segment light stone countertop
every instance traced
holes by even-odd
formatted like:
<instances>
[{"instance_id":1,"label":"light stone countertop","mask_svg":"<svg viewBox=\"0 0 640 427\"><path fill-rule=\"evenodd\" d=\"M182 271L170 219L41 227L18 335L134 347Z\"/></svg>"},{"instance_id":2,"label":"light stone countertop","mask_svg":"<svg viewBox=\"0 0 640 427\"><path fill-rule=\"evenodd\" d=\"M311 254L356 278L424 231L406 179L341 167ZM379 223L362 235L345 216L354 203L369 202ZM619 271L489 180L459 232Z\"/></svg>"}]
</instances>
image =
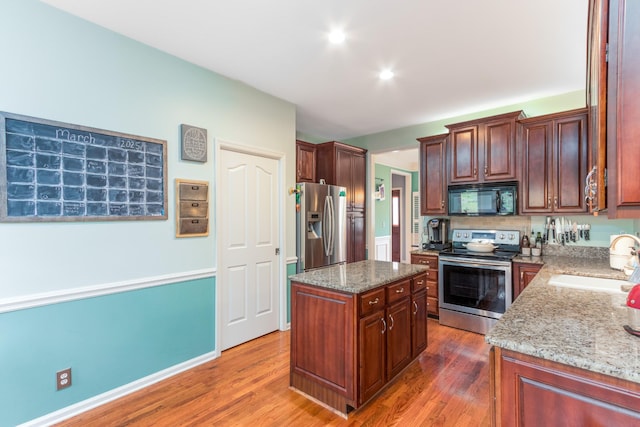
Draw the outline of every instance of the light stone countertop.
<instances>
[{"instance_id":1,"label":"light stone countertop","mask_svg":"<svg viewBox=\"0 0 640 427\"><path fill-rule=\"evenodd\" d=\"M623 325L627 324L626 294L618 294L557 287L546 283L553 274L566 274L626 280L624 273L609 268L609 258L582 258L552 256L543 258L544 266L493 328L485 336L486 342L498 347L635 382L640 384L640 338L631 335L624 331Z\"/></svg>"},{"instance_id":2,"label":"light stone countertop","mask_svg":"<svg viewBox=\"0 0 640 427\"><path fill-rule=\"evenodd\" d=\"M358 262L328 267L314 270L289 276L290 280L310 285L351 293L359 294L383 285L391 283L417 274L428 269L428 267L415 264L405 264L393 262L367 260Z\"/></svg>"}]
</instances>

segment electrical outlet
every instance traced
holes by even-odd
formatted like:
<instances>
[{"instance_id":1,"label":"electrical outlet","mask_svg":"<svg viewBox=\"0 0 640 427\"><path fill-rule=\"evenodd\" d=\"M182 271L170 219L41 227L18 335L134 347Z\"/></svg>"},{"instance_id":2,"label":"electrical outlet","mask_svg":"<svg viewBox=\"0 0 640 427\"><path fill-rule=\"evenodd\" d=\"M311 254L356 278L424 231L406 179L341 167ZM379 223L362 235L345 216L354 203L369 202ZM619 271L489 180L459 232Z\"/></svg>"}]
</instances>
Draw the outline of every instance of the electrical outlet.
<instances>
[{"instance_id":1,"label":"electrical outlet","mask_svg":"<svg viewBox=\"0 0 640 427\"><path fill-rule=\"evenodd\" d=\"M70 387L72 384L71 368L67 368L56 373L56 382L57 390L61 390Z\"/></svg>"}]
</instances>

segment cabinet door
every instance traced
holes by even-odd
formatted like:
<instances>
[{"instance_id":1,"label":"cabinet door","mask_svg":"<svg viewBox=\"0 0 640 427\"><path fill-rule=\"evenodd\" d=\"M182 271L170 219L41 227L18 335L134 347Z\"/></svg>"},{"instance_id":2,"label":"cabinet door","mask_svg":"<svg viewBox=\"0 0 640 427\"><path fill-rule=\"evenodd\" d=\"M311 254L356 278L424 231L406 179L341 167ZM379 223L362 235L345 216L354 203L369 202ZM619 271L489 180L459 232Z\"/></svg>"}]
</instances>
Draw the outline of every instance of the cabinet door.
<instances>
[{"instance_id":1,"label":"cabinet door","mask_svg":"<svg viewBox=\"0 0 640 427\"><path fill-rule=\"evenodd\" d=\"M483 150L482 179L485 181L503 181L516 179L516 121L512 118L508 120L500 120L488 122L484 127L484 137Z\"/></svg>"},{"instance_id":2,"label":"cabinet door","mask_svg":"<svg viewBox=\"0 0 640 427\"><path fill-rule=\"evenodd\" d=\"M359 210L364 211L365 207L365 192L366 170L366 159L364 154L358 153L353 153L351 166L352 176L352 208L355 210Z\"/></svg>"},{"instance_id":3,"label":"cabinet door","mask_svg":"<svg viewBox=\"0 0 640 427\"><path fill-rule=\"evenodd\" d=\"M587 168L587 130L586 126L587 118L586 113L575 116L554 120L554 131L556 146L556 158L554 172L555 193L554 200L554 212L565 213L584 213L587 209L584 194L584 190Z\"/></svg>"},{"instance_id":4,"label":"cabinet door","mask_svg":"<svg viewBox=\"0 0 640 427\"><path fill-rule=\"evenodd\" d=\"M366 239L365 232L365 217L362 213L356 212L351 212L347 214L347 262L350 263L364 260L365 258Z\"/></svg>"},{"instance_id":5,"label":"cabinet door","mask_svg":"<svg viewBox=\"0 0 640 427\"><path fill-rule=\"evenodd\" d=\"M522 139L521 143L522 155L522 177L520 189L520 197L521 203L520 212L524 214L531 213L540 213L551 212L553 204L553 191L550 183L553 147L553 140L552 123L548 121L542 121L523 125L521 131Z\"/></svg>"},{"instance_id":6,"label":"cabinet door","mask_svg":"<svg viewBox=\"0 0 640 427\"><path fill-rule=\"evenodd\" d=\"M412 329L411 333L412 341L412 359L418 356L427 346L427 297L426 288L412 295Z\"/></svg>"},{"instance_id":7,"label":"cabinet door","mask_svg":"<svg viewBox=\"0 0 640 427\"><path fill-rule=\"evenodd\" d=\"M640 218L640 178L638 163L640 156L640 105L638 98L640 91L640 2L628 0L610 0L609 5L609 56L607 110L607 130L608 200L609 218Z\"/></svg>"},{"instance_id":8,"label":"cabinet door","mask_svg":"<svg viewBox=\"0 0 640 427\"><path fill-rule=\"evenodd\" d=\"M446 197L447 193L446 184L446 146L447 134L437 135L437 136L417 139L420 141L420 188L421 210L421 215L437 215L446 214Z\"/></svg>"},{"instance_id":9,"label":"cabinet door","mask_svg":"<svg viewBox=\"0 0 640 427\"><path fill-rule=\"evenodd\" d=\"M449 140L450 150L450 178L449 182L453 184L456 183L469 183L478 181L478 125L451 129L450 142Z\"/></svg>"},{"instance_id":10,"label":"cabinet door","mask_svg":"<svg viewBox=\"0 0 640 427\"><path fill-rule=\"evenodd\" d=\"M514 302L519 295L533 279L537 274L541 268L541 265L536 264L524 263L520 263L514 262L512 272L513 294L513 298Z\"/></svg>"},{"instance_id":11,"label":"cabinet door","mask_svg":"<svg viewBox=\"0 0 640 427\"><path fill-rule=\"evenodd\" d=\"M383 387L386 382L385 371L385 361L386 335L388 328L385 318L385 310L381 310L359 320L359 395L358 399L360 404L364 403Z\"/></svg>"},{"instance_id":12,"label":"cabinet door","mask_svg":"<svg viewBox=\"0 0 640 427\"><path fill-rule=\"evenodd\" d=\"M497 414L503 426L640 426L640 388L638 384L618 379L508 351L503 351L498 363L499 369L497 373L500 401L501 414Z\"/></svg>"},{"instance_id":13,"label":"cabinet door","mask_svg":"<svg viewBox=\"0 0 640 427\"><path fill-rule=\"evenodd\" d=\"M387 308L387 314L386 318L387 324L387 374L386 379L389 380L396 376L402 369L407 366L412 359L411 342L411 303L410 298L405 298Z\"/></svg>"},{"instance_id":14,"label":"cabinet door","mask_svg":"<svg viewBox=\"0 0 640 427\"><path fill-rule=\"evenodd\" d=\"M316 149L314 145L301 141L296 141L296 161L297 165L296 182L316 182Z\"/></svg>"},{"instance_id":15,"label":"cabinet door","mask_svg":"<svg viewBox=\"0 0 640 427\"><path fill-rule=\"evenodd\" d=\"M347 209L349 210L353 209L353 204L354 196L353 198L352 178L353 174L352 167L352 153L346 150L336 149L336 185L346 187L347 191Z\"/></svg>"}]
</instances>

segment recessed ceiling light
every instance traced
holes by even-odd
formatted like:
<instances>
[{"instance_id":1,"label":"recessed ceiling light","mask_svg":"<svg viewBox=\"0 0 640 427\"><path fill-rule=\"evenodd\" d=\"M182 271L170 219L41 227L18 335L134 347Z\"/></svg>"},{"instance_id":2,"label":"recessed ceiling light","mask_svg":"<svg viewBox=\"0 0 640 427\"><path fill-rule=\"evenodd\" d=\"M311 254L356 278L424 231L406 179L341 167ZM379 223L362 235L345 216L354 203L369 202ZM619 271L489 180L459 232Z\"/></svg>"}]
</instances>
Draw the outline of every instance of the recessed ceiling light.
<instances>
[{"instance_id":1,"label":"recessed ceiling light","mask_svg":"<svg viewBox=\"0 0 640 427\"><path fill-rule=\"evenodd\" d=\"M334 44L339 44L345 41L346 36L345 34L342 30L336 29L331 32L328 37L330 42Z\"/></svg>"},{"instance_id":2,"label":"recessed ceiling light","mask_svg":"<svg viewBox=\"0 0 640 427\"><path fill-rule=\"evenodd\" d=\"M394 77L394 73L390 69L386 69L382 71L381 71L379 75L379 78L382 80L388 80Z\"/></svg>"}]
</instances>

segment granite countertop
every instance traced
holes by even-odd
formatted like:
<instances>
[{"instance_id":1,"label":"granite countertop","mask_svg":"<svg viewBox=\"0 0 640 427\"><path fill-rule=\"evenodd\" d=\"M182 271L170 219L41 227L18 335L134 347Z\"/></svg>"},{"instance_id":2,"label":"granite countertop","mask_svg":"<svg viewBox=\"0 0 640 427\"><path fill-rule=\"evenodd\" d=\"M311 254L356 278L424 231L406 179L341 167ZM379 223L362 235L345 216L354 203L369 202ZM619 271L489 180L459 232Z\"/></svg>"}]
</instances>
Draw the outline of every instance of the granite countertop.
<instances>
[{"instance_id":1,"label":"granite countertop","mask_svg":"<svg viewBox=\"0 0 640 427\"><path fill-rule=\"evenodd\" d=\"M439 256L440 251L439 250L429 249L419 249L411 252L411 254L422 255L428 255L435 256Z\"/></svg>"},{"instance_id":2,"label":"granite countertop","mask_svg":"<svg viewBox=\"0 0 640 427\"><path fill-rule=\"evenodd\" d=\"M581 258L552 256L542 259L544 266L493 328L485 336L486 342L498 347L635 382L640 383L640 339L624 332L623 325L627 324L626 294L589 291L549 285L548 280L554 274L566 274L626 280L626 276L621 272L610 268L608 259Z\"/></svg>"},{"instance_id":3,"label":"granite countertop","mask_svg":"<svg viewBox=\"0 0 640 427\"><path fill-rule=\"evenodd\" d=\"M358 294L369 290L425 271L428 267L415 264L405 264L393 262L366 260L358 262L328 267L289 276L290 280L305 284L341 291Z\"/></svg>"}]
</instances>

